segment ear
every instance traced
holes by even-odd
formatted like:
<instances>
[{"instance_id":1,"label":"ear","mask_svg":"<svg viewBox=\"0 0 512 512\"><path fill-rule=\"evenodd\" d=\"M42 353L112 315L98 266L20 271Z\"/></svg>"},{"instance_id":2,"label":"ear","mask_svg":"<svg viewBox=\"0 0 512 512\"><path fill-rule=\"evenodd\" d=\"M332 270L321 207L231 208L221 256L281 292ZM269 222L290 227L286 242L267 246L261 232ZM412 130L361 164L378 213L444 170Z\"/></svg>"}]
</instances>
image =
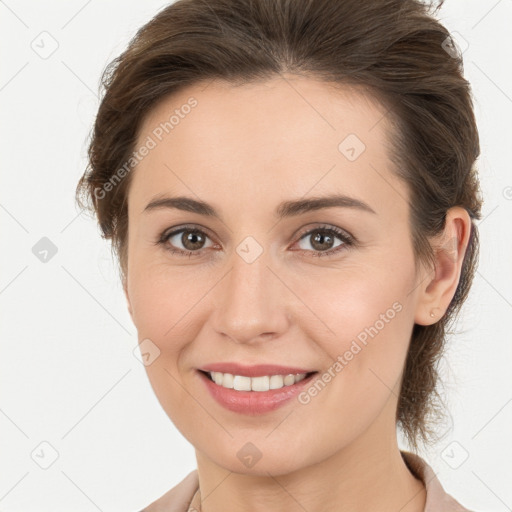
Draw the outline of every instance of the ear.
<instances>
[{"instance_id":1,"label":"ear","mask_svg":"<svg viewBox=\"0 0 512 512\"><path fill-rule=\"evenodd\" d=\"M129 297L128 290L127 277L123 277L122 284L123 286L123 290L127 301L128 310L133 322L133 314Z\"/></svg>"},{"instance_id":2,"label":"ear","mask_svg":"<svg viewBox=\"0 0 512 512\"><path fill-rule=\"evenodd\" d=\"M427 277L422 277L416 310L415 323L422 325L430 325L440 320L447 309L456 291L460 278L463 260L465 255L472 227L470 215L464 208L457 206L449 209L446 215L445 226L443 233L431 240L435 255L435 271L431 271ZM431 312L436 313L433 318Z\"/></svg>"}]
</instances>

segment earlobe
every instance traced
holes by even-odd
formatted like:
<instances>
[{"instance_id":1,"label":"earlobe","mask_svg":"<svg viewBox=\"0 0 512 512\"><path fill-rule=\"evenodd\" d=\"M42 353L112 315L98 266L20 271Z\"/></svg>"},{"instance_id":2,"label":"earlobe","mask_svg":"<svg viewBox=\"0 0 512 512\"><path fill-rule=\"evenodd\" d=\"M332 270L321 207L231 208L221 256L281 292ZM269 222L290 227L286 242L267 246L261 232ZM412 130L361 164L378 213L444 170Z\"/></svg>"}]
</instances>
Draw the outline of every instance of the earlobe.
<instances>
[{"instance_id":1,"label":"earlobe","mask_svg":"<svg viewBox=\"0 0 512 512\"><path fill-rule=\"evenodd\" d=\"M460 278L464 257L467 247L472 226L468 212L463 207L454 207L447 211L444 232L431 242L435 255L435 270L431 276L425 279L420 288L420 294L416 310L415 323L422 325L430 325L440 320L448 308L457 288Z\"/></svg>"}]
</instances>

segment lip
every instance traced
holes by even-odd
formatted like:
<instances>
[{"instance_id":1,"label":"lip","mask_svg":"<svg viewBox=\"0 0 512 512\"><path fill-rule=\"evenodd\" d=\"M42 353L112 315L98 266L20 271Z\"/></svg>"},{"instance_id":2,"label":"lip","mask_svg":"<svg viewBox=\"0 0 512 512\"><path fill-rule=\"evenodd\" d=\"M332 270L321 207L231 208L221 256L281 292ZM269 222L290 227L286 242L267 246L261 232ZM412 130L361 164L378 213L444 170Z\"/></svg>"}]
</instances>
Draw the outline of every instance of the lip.
<instances>
[{"instance_id":1,"label":"lip","mask_svg":"<svg viewBox=\"0 0 512 512\"><path fill-rule=\"evenodd\" d=\"M289 367L271 364L243 365L236 363L225 362L223 363L213 363L200 368L200 370L207 372L213 371L214 372L229 373L235 375L251 377L278 375L282 375L307 373L311 373L317 371L314 369L307 369L296 367Z\"/></svg>"},{"instance_id":2,"label":"lip","mask_svg":"<svg viewBox=\"0 0 512 512\"><path fill-rule=\"evenodd\" d=\"M254 416L270 412L275 410L289 402L311 383L312 379L314 379L318 372L313 373L297 383L278 389L271 390L263 392L249 391L239 391L222 387L214 382L201 370L197 370L197 373L211 395L221 406L233 412ZM308 373L306 372L297 372L300 373Z\"/></svg>"}]
</instances>

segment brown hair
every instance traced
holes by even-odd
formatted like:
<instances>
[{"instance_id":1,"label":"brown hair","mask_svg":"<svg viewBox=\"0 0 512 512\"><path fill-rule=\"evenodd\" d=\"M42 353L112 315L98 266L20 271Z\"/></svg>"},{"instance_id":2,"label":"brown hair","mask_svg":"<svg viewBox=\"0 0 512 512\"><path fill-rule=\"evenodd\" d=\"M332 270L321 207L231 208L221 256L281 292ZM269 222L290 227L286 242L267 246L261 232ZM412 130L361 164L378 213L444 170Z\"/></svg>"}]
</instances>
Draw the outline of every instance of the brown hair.
<instances>
[{"instance_id":1,"label":"brown hair","mask_svg":"<svg viewBox=\"0 0 512 512\"><path fill-rule=\"evenodd\" d=\"M481 219L481 198L475 163L480 151L469 83L464 79L462 56L447 30L429 13L432 8L416 0L178 0L160 12L137 32L126 50L105 68L102 79L104 91L89 146L89 164L77 187L76 198L82 208L86 207L81 198L89 200L88 208L96 213L103 237L110 240L119 260L122 280L126 278L128 217L127 196L132 172L110 186L121 166L130 159L142 121L155 104L171 93L203 80L224 79L235 85L273 78L284 72L306 76L371 93L388 111L388 117L395 127L389 134L392 145L391 157L397 175L407 183L410 191L410 226L416 260L434 265L434 254L429 238L443 231L447 209L457 205L466 209L471 217L471 233L456 292L443 318L429 326L414 325L404 371L396 418L410 446L417 450L417 441L427 443L436 437L429 420L443 417L443 402L438 391L438 363L443 351L447 330L468 295L478 260L478 231L473 219Z\"/></svg>"}]
</instances>

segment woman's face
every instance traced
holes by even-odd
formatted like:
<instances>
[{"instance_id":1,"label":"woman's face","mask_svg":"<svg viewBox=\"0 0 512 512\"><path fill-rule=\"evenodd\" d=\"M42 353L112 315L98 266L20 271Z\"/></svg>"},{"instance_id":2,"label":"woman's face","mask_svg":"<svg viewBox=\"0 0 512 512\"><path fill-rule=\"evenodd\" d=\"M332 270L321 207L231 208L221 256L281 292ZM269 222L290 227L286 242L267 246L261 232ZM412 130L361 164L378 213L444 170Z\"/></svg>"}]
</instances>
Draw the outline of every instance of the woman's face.
<instances>
[{"instance_id":1,"label":"woman's face","mask_svg":"<svg viewBox=\"0 0 512 512\"><path fill-rule=\"evenodd\" d=\"M237 473L284 474L324 460L343 449L349 450L364 443L366 448L395 438L395 416L400 381L414 322L420 323L420 305L408 219L408 188L393 175L385 144L388 121L384 108L347 89L335 90L311 79L291 77L236 87L220 81L190 87L162 101L145 119L135 148L143 156L133 173L128 197L129 213L127 299L145 356L150 383L168 416L204 459ZM200 370L213 363L274 364L318 372L291 398L272 410L243 408L236 411L217 402ZM319 208L285 206L338 195L357 200L368 207L340 204ZM147 207L151 202L179 196L190 199L179 208L163 202ZM214 214L190 207L197 200L208 204ZM232 395L243 391L230 390L226 396L233 403Z\"/></svg>"}]
</instances>

